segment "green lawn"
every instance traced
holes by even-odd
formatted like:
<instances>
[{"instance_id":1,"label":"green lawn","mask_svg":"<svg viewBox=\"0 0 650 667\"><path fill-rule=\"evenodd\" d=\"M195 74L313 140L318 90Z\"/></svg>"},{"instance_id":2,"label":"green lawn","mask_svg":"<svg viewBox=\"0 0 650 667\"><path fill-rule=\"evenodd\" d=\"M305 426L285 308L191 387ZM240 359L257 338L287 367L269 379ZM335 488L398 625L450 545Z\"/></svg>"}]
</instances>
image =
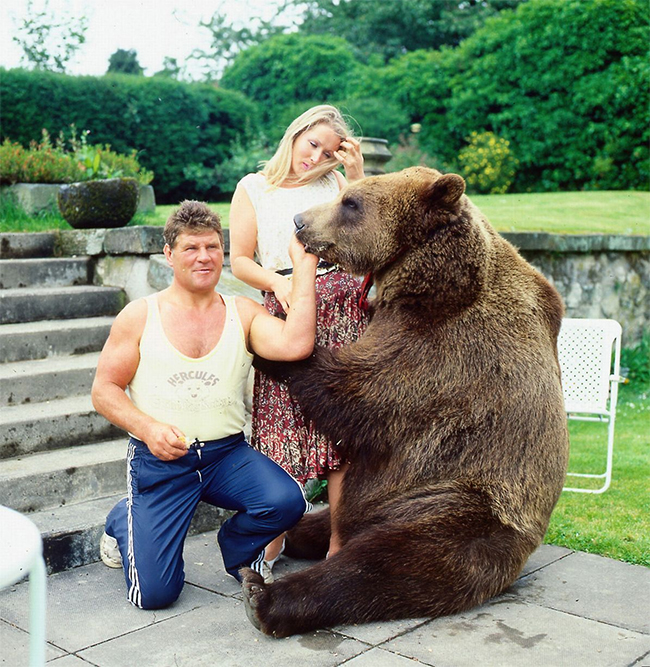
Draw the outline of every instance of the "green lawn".
<instances>
[{"instance_id":1,"label":"green lawn","mask_svg":"<svg viewBox=\"0 0 650 667\"><path fill-rule=\"evenodd\" d=\"M650 234L650 192L632 191L611 192L584 192L516 194L471 196L472 201L480 208L498 231L540 231L576 234L603 233L610 234ZM142 224L163 224L174 206L157 206L155 215ZM214 203L210 206L221 215L223 226L228 227L229 203Z\"/></svg>"},{"instance_id":2,"label":"green lawn","mask_svg":"<svg viewBox=\"0 0 650 667\"><path fill-rule=\"evenodd\" d=\"M638 564L650 566L650 388L631 385L620 387L615 429L612 484L604 494L563 492L552 516L545 542ZM569 469L576 472L603 472L605 468L606 425L570 421L571 455ZM570 486L576 486L576 478L572 478Z\"/></svg>"},{"instance_id":3,"label":"green lawn","mask_svg":"<svg viewBox=\"0 0 650 667\"><path fill-rule=\"evenodd\" d=\"M472 200L480 208L498 231L541 231L572 234L604 233L609 234L650 234L650 192L640 191L617 191L613 192L581 192L517 194L472 196ZM4 203L0 208L0 231L40 231L69 228L68 224L57 214L45 214L35 218L24 215ZM157 205L155 213L148 215L139 215L129 224L148 225L163 225L176 205ZM221 215L223 227L228 227L230 203L210 203L211 207Z\"/></svg>"},{"instance_id":4,"label":"green lawn","mask_svg":"<svg viewBox=\"0 0 650 667\"><path fill-rule=\"evenodd\" d=\"M615 234L650 234L650 192L634 191L609 192L534 193L526 194L472 196L472 200L483 212L498 231L539 231L576 234L598 233Z\"/></svg>"}]
</instances>

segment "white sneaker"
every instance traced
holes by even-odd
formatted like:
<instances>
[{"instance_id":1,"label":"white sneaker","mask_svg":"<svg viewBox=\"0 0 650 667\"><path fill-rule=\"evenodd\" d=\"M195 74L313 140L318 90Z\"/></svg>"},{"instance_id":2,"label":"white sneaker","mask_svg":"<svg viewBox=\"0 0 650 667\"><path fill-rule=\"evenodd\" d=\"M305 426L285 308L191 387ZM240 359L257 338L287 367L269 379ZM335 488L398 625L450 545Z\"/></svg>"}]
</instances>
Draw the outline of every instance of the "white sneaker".
<instances>
[{"instance_id":1,"label":"white sneaker","mask_svg":"<svg viewBox=\"0 0 650 667\"><path fill-rule=\"evenodd\" d=\"M269 584L274 582L274 577L272 571L273 567L277 561L284 551L285 545L286 540L283 540L280 550L275 558L271 560L263 560L261 573L264 579L264 583Z\"/></svg>"},{"instance_id":2,"label":"white sneaker","mask_svg":"<svg viewBox=\"0 0 650 667\"><path fill-rule=\"evenodd\" d=\"M274 582L274 577L272 571L273 563L268 561L264 560L262 564L262 574L265 584L270 584Z\"/></svg>"},{"instance_id":3,"label":"white sneaker","mask_svg":"<svg viewBox=\"0 0 650 667\"><path fill-rule=\"evenodd\" d=\"M122 558L118 546L117 540L104 532L100 540L100 554L102 562L107 566L111 568L122 568Z\"/></svg>"}]
</instances>

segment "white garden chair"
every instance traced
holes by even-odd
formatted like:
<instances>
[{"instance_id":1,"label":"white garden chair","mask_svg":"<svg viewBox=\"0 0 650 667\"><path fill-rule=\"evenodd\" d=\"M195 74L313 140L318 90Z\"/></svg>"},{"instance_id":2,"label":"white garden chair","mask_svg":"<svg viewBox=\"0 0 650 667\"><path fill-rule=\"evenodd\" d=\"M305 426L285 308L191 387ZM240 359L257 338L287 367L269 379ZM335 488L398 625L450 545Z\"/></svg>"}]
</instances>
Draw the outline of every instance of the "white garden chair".
<instances>
[{"instance_id":1,"label":"white garden chair","mask_svg":"<svg viewBox=\"0 0 650 667\"><path fill-rule=\"evenodd\" d=\"M601 473L567 473L567 477L601 479L603 484L598 488L564 487L565 491L602 494L611 484L614 431L618 389L618 383L624 381L620 374L621 325L617 322L609 319L580 319L564 318L558 340L558 352L562 375L562 385L566 412L569 419L604 423L607 427L605 470Z\"/></svg>"}]
</instances>

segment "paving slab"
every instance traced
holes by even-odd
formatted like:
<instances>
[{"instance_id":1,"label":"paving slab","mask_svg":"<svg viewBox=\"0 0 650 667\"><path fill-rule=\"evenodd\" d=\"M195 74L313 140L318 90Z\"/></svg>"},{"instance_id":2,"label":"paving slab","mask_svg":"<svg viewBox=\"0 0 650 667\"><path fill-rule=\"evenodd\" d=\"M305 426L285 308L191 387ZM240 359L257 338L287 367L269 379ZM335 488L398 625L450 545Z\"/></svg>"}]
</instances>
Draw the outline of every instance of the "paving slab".
<instances>
[{"instance_id":1,"label":"paving slab","mask_svg":"<svg viewBox=\"0 0 650 667\"><path fill-rule=\"evenodd\" d=\"M534 665L538 667L600 667L631 664L650 649L650 636L530 603L520 599L501 597L469 612L434 620L384 645L384 648L417 660L423 664L438 667L473 667L478 663L485 667L498 667L514 665Z\"/></svg>"},{"instance_id":2,"label":"paving slab","mask_svg":"<svg viewBox=\"0 0 650 667\"><path fill-rule=\"evenodd\" d=\"M333 667L368 649L362 643L324 631L277 640L260 634L246 621L242 602L231 598L225 598L173 617L127 635L79 652L79 656L94 664L104 667L123 667L127 665L146 665L150 667L215 667L250 667L254 665L282 665L301 664L313 667Z\"/></svg>"},{"instance_id":3,"label":"paving slab","mask_svg":"<svg viewBox=\"0 0 650 667\"><path fill-rule=\"evenodd\" d=\"M16 667L20 665L27 665L27 657L29 653L29 632L25 629L19 628L5 621L0 620L0 665L6 665L6 667ZM61 656L66 656L65 652L49 644L48 645L45 652L45 659L48 661ZM61 663L57 662L55 666L60 667Z\"/></svg>"},{"instance_id":4,"label":"paving slab","mask_svg":"<svg viewBox=\"0 0 650 667\"><path fill-rule=\"evenodd\" d=\"M404 657L382 648L373 648L345 663L346 667L412 667L422 664L417 660Z\"/></svg>"},{"instance_id":5,"label":"paving slab","mask_svg":"<svg viewBox=\"0 0 650 667\"><path fill-rule=\"evenodd\" d=\"M272 639L257 632L245 617L239 584L225 573L216 541L216 530L189 537L185 547L186 585L178 601L167 610L145 611L134 608L126 600L126 588L122 572L96 563L48 577L47 655L55 667L130 667L135 664L150 667L202 666L283 667L287 665L373 667L413 667L420 664L435 667L519 667L524 664L539 667L649 667L650 631L636 631L638 605L647 610L647 599L641 599L650 569L543 545L531 557L518 582L501 596L465 613L433 620L425 618L331 628L283 639ZM28 582L21 582L0 592L0 659L9 665L27 664ZM273 572L278 578L310 564L281 557ZM583 600L578 608L562 609L570 600Z\"/></svg>"},{"instance_id":6,"label":"paving slab","mask_svg":"<svg viewBox=\"0 0 650 667\"><path fill-rule=\"evenodd\" d=\"M587 553L574 552L566 557L520 579L510 590L524 600L576 615L644 633L650 634L650 568L639 567Z\"/></svg>"}]
</instances>

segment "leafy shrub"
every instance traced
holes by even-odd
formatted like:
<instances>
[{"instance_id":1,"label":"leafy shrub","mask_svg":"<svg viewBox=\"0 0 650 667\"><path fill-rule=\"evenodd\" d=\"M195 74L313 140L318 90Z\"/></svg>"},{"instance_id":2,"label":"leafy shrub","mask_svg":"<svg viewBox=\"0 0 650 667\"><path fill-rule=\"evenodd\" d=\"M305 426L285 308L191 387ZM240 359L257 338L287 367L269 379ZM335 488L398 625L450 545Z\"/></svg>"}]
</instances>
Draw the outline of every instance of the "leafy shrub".
<instances>
[{"instance_id":1,"label":"leafy shrub","mask_svg":"<svg viewBox=\"0 0 650 667\"><path fill-rule=\"evenodd\" d=\"M647 189L650 181L650 124L647 119L650 100L649 20L647 0L526 0L513 11L501 12L455 48L415 51L390 61L384 68L364 68L353 92L390 97L409 113L411 122L421 123L420 144L428 152L451 164L457 157L469 132L492 132L511 141L519 162L511 190L520 192L595 189Z\"/></svg>"},{"instance_id":2,"label":"leafy shrub","mask_svg":"<svg viewBox=\"0 0 650 667\"><path fill-rule=\"evenodd\" d=\"M67 183L95 179L122 177L134 177L142 184L149 184L154 176L151 172L141 169L134 152L129 155L120 155L110 150L110 146L94 145L87 144L87 131L82 132L78 139L73 125L68 147L62 132L54 145L48 131L43 128L41 143L32 141L27 149L15 142L6 139L0 147L0 183L11 184L19 182L28 183Z\"/></svg>"},{"instance_id":3,"label":"leafy shrub","mask_svg":"<svg viewBox=\"0 0 650 667\"><path fill-rule=\"evenodd\" d=\"M516 172L517 160L511 153L508 141L495 135L491 132L478 133L473 131L467 139L468 145L460 151L458 158L461 173L464 177L470 191L479 194L502 194L506 192L512 183Z\"/></svg>"},{"instance_id":4,"label":"leafy shrub","mask_svg":"<svg viewBox=\"0 0 650 667\"><path fill-rule=\"evenodd\" d=\"M34 183L67 183L75 181L79 173L77 166L64 152L48 143L42 142L38 145L33 141L28 149L15 142L6 139L0 147L0 184L11 184L19 182Z\"/></svg>"},{"instance_id":5,"label":"leafy shrub","mask_svg":"<svg viewBox=\"0 0 650 667\"><path fill-rule=\"evenodd\" d=\"M108 144L104 145L100 144L92 145L88 144L87 139L89 132L85 129L77 139L75 126L71 125L70 157L77 165L81 175L77 180L105 179L109 178L128 177L136 178L141 185L147 185L153 180L154 174L150 171L142 169L137 158L137 153L134 149L129 155L122 155L114 152ZM62 133L60 138L63 147L65 145Z\"/></svg>"},{"instance_id":6,"label":"leafy shrub","mask_svg":"<svg viewBox=\"0 0 650 667\"><path fill-rule=\"evenodd\" d=\"M386 139L390 144L398 142L401 136L408 132L410 127L410 118L400 105L392 100L379 97L360 97L333 103L349 118L356 135Z\"/></svg>"},{"instance_id":7,"label":"leafy shrub","mask_svg":"<svg viewBox=\"0 0 650 667\"><path fill-rule=\"evenodd\" d=\"M626 369L625 374L630 381L637 382L641 385L647 388L650 384L650 332L646 331L637 345L632 348L622 348L621 353L621 367Z\"/></svg>"}]
</instances>

